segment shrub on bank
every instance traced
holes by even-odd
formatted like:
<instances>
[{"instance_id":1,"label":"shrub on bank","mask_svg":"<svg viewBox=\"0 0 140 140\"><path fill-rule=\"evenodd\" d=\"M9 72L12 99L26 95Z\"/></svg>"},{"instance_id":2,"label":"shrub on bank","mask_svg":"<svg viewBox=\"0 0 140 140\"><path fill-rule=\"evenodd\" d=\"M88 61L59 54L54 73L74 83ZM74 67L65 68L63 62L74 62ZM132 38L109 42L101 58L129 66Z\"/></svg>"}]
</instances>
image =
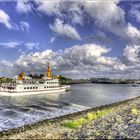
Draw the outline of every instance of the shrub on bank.
<instances>
[{"instance_id":1,"label":"shrub on bank","mask_svg":"<svg viewBox=\"0 0 140 140\"><path fill-rule=\"evenodd\" d=\"M133 108L132 111L131 109L132 114L137 115L138 114L138 110Z\"/></svg>"},{"instance_id":2,"label":"shrub on bank","mask_svg":"<svg viewBox=\"0 0 140 140\"><path fill-rule=\"evenodd\" d=\"M82 125L86 123L101 117L105 115L111 111L110 109L108 109L101 111L97 111L97 113L87 113L86 117L85 118L81 118L74 120L66 121L64 124L64 126L69 128L72 129L77 128Z\"/></svg>"},{"instance_id":3,"label":"shrub on bank","mask_svg":"<svg viewBox=\"0 0 140 140\"><path fill-rule=\"evenodd\" d=\"M86 117L88 121L91 121L97 118L97 115L94 113L87 113L87 117Z\"/></svg>"},{"instance_id":4,"label":"shrub on bank","mask_svg":"<svg viewBox=\"0 0 140 140\"><path fill-rule=\"evenodd\" d=\"M83 124L87 122L88 121L84 118L80 118L72 121L68 121L64 123L64 126L72 129L75 128L77 128Z\"/></svg>"}]
</instances>

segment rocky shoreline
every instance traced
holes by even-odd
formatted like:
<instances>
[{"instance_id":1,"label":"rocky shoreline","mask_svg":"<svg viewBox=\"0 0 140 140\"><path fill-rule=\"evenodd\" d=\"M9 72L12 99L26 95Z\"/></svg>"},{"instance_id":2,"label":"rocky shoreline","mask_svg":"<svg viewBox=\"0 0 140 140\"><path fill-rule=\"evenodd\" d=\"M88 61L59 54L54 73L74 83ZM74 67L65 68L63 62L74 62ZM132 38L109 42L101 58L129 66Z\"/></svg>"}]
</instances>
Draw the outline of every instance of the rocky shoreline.
<instances>
[{"instance_id":1,"label":"rocky shoreline","mask_svg":"<svg viewBox=\"0 0 140 140\"><path fill-rule=\"evenodd\" d=\"M46 120L33 124L24 126L19 128L8 130L9 131L0 132L0 139L23 139L23 138L27 139L31 138L36 139L44 139L42 138L49 139L93 139L98 138L96 139L110 138L108 139L117 138L121 139L124 138L128 138L139 139L140 137L140 97L136 97L136 98L131 99L111 104L89 109L84 111L79 112L63 116L52 119ZM100 117L97 117L79 126L75 130L75 128L72 129L68 127L64 126L65 122L70 121L74 121L80 118L85 118L87 117L87 113L96 113L99 111L103 111L107 109L108 109L112 110L110 111L106 114Z\"/></svg>"}]
</instances>

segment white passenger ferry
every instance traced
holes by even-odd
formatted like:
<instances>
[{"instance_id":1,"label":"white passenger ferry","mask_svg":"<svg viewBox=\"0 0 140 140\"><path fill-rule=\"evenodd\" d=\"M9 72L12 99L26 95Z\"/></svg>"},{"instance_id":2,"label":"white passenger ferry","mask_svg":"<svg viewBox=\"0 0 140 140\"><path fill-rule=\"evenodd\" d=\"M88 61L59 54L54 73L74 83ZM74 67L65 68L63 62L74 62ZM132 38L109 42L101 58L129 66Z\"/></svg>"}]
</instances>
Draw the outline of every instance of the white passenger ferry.
<instances>
[{"instance_id":1,"label":"white passenger ferry","mask_svg":"<svg viewBox=\"0 0 140 140\"><path fill-rule=\"evenodd\" d=\"M27 76L26 77L24 73L22 73L18 76L14 77L13 81L10 83L2 83L0 86L0 95L9 96L14 96L27 95L42 94L51 93L64 92L70 89L70 86L68 85L60 85L59 80L59 78L55 77L51 77L51 73L50 66L48 63L48 67L47 71L42 79L37 80Z\"/></svg>"}]
</instances>

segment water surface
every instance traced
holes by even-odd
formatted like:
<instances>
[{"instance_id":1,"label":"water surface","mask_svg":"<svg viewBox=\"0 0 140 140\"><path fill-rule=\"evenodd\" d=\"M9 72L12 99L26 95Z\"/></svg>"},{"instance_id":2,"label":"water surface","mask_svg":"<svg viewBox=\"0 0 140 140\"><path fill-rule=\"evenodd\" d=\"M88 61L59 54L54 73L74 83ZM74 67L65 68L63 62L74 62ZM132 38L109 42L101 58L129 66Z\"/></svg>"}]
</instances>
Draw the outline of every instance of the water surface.
<instances>
[{"instance_id":1,"label":"water surface","mask_svg":"<svg viewBox=\"0 0 140 140\"><path fill-rule=\"evenodd\" d=\"M0 96L0 131L1 131L25 125L25 124L29 124L45 119L53 118L59 116L72 113L75 112L84 110L90 107L94 107L119 101L132 98L135 97L140 96L140 87L132 87L129 85L118 85L92 84L74 84L76 85L71 85L71 91L66 93L56 93L40 95L18 96L20 97L6 97Z\"/></svg>"}]
</instances>

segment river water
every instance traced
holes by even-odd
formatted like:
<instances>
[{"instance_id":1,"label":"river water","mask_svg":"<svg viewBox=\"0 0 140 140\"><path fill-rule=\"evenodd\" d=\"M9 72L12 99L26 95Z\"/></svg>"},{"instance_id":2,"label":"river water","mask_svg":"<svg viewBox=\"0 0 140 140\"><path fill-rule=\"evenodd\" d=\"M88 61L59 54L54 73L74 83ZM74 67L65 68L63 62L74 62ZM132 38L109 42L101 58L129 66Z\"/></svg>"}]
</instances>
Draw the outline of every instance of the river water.
<instances>
[{"instance_id":1,"label":"river water","mask_svg":"<svg viewBox=\"0 0 140 140\"><path fill-rule=\"evenodd\" d=\"M41 95L37 95L14 97L6 97L0 96L0 131L6 130L33 123L42 120L52 118L63 115L75 112L84 110L89 108L111 103L135 97L140 96L140 87L132 87L129 85L125 85L95 84L74 84L76 85L71 85L71 89L70 92L62 93L56 93Z\"/></svg>"}]
</instances>

